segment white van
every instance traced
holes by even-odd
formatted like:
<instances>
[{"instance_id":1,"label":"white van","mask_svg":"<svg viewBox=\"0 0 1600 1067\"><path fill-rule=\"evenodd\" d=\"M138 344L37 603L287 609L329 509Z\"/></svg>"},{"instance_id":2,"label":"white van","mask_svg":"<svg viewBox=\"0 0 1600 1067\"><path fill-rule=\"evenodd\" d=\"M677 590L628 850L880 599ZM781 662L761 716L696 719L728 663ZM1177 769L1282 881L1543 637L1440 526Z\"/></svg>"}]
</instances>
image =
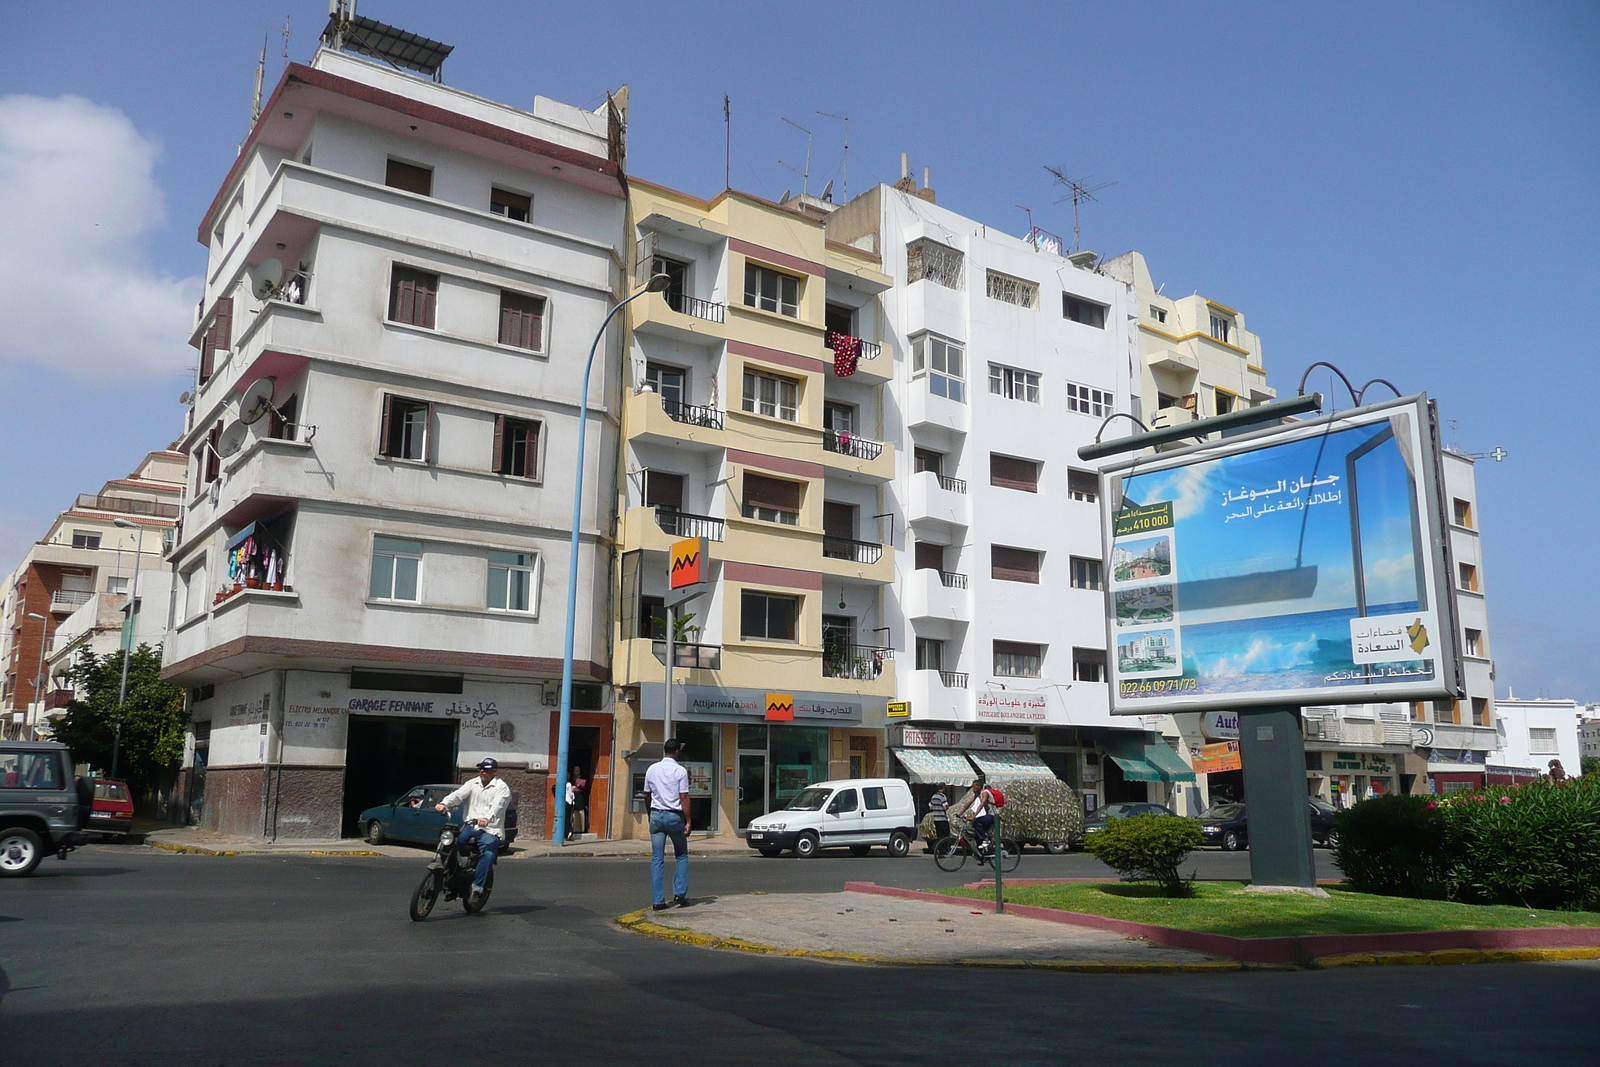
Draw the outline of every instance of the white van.
<instances>
[{"instance_id":1,"label":"white van","mask_svg":"<svg viewBox=\"0 0 1600 1067\"><path fill-rule=\"evenodd\" d=\"M873 845L885 845L892 857L905 857L916 832L914 801L906 781L885 778L843 780L811 784L792 799L786 808L751 820L746 835L747 845L772 858L787 849L804 859L815 855L820 848L849 847L854 855L866 855Z\"/></svg>"}]
</instances>

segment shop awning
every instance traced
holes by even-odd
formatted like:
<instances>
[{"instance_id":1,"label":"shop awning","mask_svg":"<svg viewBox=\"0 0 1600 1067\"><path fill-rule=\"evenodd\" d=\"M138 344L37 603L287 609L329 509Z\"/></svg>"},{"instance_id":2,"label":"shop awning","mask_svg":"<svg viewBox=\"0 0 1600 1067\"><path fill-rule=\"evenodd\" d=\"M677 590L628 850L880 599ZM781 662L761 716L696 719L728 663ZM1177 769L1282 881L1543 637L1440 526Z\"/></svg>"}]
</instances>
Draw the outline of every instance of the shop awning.
<instances>
[{"instance_id":1,"label":"shop awning","mask_svg":"<svg viewBox=\"0 0 1600 1067\"><path fill-rule=\"evenodd\" d=\"M890 750L908 772L911 781L922 784L966 783L972 781L974 771L960 750L944 749L904 748L897 747Z\"/></svg>"},{"instance_id":2,"label":"shop awning","mask_svg":"<svg viewBox=\"0 0 1600 1067\"><path fill-rule=\"evenodd\" d=\"M1130 734L1111 733L1100 739L1100 746L1123 771L1125 778L1133 781L1196 782L1194 773L1176 752L1158 735L1151 733Z\"/></svg>"},{"instance_id":3,"label":"shop awning","mask_svg":"<svg viewBox=\"0 0 1600 1067\"><path fill-rule=\"evenodd\" d=\"M988 777L999 779L1036 778L1055 779L1055 774L1035 752L1003 752L972 750L964 750L968 758Z\"/></svg>"}]
</instances>

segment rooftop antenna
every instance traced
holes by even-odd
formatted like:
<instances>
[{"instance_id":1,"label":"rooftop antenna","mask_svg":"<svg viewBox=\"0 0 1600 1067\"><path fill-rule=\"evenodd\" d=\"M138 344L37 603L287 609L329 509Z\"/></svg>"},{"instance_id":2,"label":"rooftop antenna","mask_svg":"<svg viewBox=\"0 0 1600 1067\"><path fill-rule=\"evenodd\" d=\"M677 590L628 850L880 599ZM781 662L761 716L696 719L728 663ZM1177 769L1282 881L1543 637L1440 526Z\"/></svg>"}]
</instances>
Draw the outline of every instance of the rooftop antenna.
<instances>
[{"instance_id":1,"label":"rooftop antenna","mask_svg":"<svg viewBox=\"0 0 1600 1067\"><path fill-rule=\"evenodd\" d=\"M282 28L277 31L281 37L281 57L285 68L290 62L290 43L291 37L290 16L286 15L285 22Z\"/></svg>"},{"instance_id":2,"label":"rooftop antenna","mask_svg":"<svg viewBox=\"0 0 1600 1067\"><path fill-rule=\"evenodd\" d=\"M848 202L848 167L849 139L849 120L848 116L818 111L817 114L844 122L844 145L842 179L841 184L842 188L841 197L843 201Z\"/></svg>"},{"instance_id":3,"label":"rooftop antenna","mask_svg":"<svg viewBox=\"0 0 1600 1067\"><path fill-rule=\"evenodd\" d=\"M802 195L809 195L809 173L814 135L813 131L794 122L785 117L779 116L783 121L808 135L808 143L804 171L780 160L786 167L802 175L803 181Z\"/></svg>"},{"instance_id":4,"label":"rooftop antenna","mask_svg":"<svg viewBox=\"0 0 1600 1067\"><path fill-rule=\"evenodd\" d=\"M725 189L731 189L731 104L729 96L725 93L724 98L725 142Z\"/></svg>"},{"instance_id":5,"label":"rooftop antenna","mask_svg":"<svg viewBox=\"0 0 1600 1067\"><path fill-rule=\"evenodd\" d=\"M1020 205L1014 205L1020 210L1024 211L1028 224L1030 236L1034 230L1034 224L1031 215L1031 207Z\"/></svg>"},{"instance_id":6,"label":"rooftop antenna","mask_svg":"<svg viewBox=\"0 0 1600 1067\"><path fill-rule=\"evenodd\" d=\"M267 50L267 36L265 33L255 75L252 102L251 126L253 127L260 117L262 110L262 103L264 76Z\"/></svg>"},{"instance_id":7,"label":"rooftop antenna","mask_svg":"<svg viewBox=\"0 0 1600 1067\"><path fill-rule=\"evenodd\" d=\"M1115 182L1106 182L1092 183L1092 178L1086 176L1081 179L1072 178L1065 173L1064 169L1046 165L1044 169L1053 175L1056 184L1063 185L1069 190L1068 194L1055 202L1063 203L1071 199L1074 211L1074 238L1073 251L1078 251L1081 245L1080 205L1085 202L1097 202L1097 197L1093 194L1119 183Z\"/></svg>"}]
</instances>

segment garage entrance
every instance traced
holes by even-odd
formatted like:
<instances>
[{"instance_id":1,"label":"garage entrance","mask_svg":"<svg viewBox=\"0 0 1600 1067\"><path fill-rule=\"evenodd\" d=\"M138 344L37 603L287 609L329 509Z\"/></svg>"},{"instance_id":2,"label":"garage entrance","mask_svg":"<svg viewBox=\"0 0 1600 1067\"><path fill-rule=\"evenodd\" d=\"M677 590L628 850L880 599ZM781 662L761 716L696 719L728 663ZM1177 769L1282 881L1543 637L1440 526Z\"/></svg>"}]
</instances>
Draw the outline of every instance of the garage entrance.
<instances>
[{"instance_id":1,"label":"garage entrance","mask_svg":"<svg viewBox=\"0 0 1600 1067\"><path fill-rule=\"evenodd\" d=\"M342 834L358 837L357 816L368 807L391 802L414 786L427 783L448 783L456 781L457 722L375 717L352 715L349 724L344 781Z\"/></svg>"}]
</instances>

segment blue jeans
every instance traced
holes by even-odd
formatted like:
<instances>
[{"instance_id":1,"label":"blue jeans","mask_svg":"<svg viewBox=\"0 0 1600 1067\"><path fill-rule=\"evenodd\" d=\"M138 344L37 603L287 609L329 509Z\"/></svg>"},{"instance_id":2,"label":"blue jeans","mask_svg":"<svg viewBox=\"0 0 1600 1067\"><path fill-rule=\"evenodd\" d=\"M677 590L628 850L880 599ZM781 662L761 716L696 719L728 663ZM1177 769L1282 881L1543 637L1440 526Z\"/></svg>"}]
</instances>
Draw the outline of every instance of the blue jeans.
<instances>
[{"instance_id":1,"label":"blue jeans","mask_svg":"<svg viewBox=\"0 0 1600 1067\"><path fill-rule=\"evenodd\" d=\"M473 883L475 889L483 889L490 870L495 862L502 843L501 838L480 827L474 826L462 830L456 846L464 852L471 841L477 840L480 854Z\"/></svg>"},{"instance_id":2,"label":"blue jeans","mask_svg":"<svg viewBox=\"0 0 1600 1067\"><path fill-rule=\"evenodd\" d=\"M675 861L673 884L674 897L686 897L688 889L688 861L684 817L678 812L652 810L649 821L652 846L651 881L654 904L665 904L664 881L665 847L668 837L672 839Z\"/></svg>"},{"instance_id":3,"label":"blue jeans","mask_svg":"<svg viewBox=\"0 0 1600 1067\"><path fill-rule=\"evenodd\" d=\"M986 814L977 818L972 821L972 828L977 842L982 843L989 835L995 820L993 815Z\"/></svg>"}]
</instances>

